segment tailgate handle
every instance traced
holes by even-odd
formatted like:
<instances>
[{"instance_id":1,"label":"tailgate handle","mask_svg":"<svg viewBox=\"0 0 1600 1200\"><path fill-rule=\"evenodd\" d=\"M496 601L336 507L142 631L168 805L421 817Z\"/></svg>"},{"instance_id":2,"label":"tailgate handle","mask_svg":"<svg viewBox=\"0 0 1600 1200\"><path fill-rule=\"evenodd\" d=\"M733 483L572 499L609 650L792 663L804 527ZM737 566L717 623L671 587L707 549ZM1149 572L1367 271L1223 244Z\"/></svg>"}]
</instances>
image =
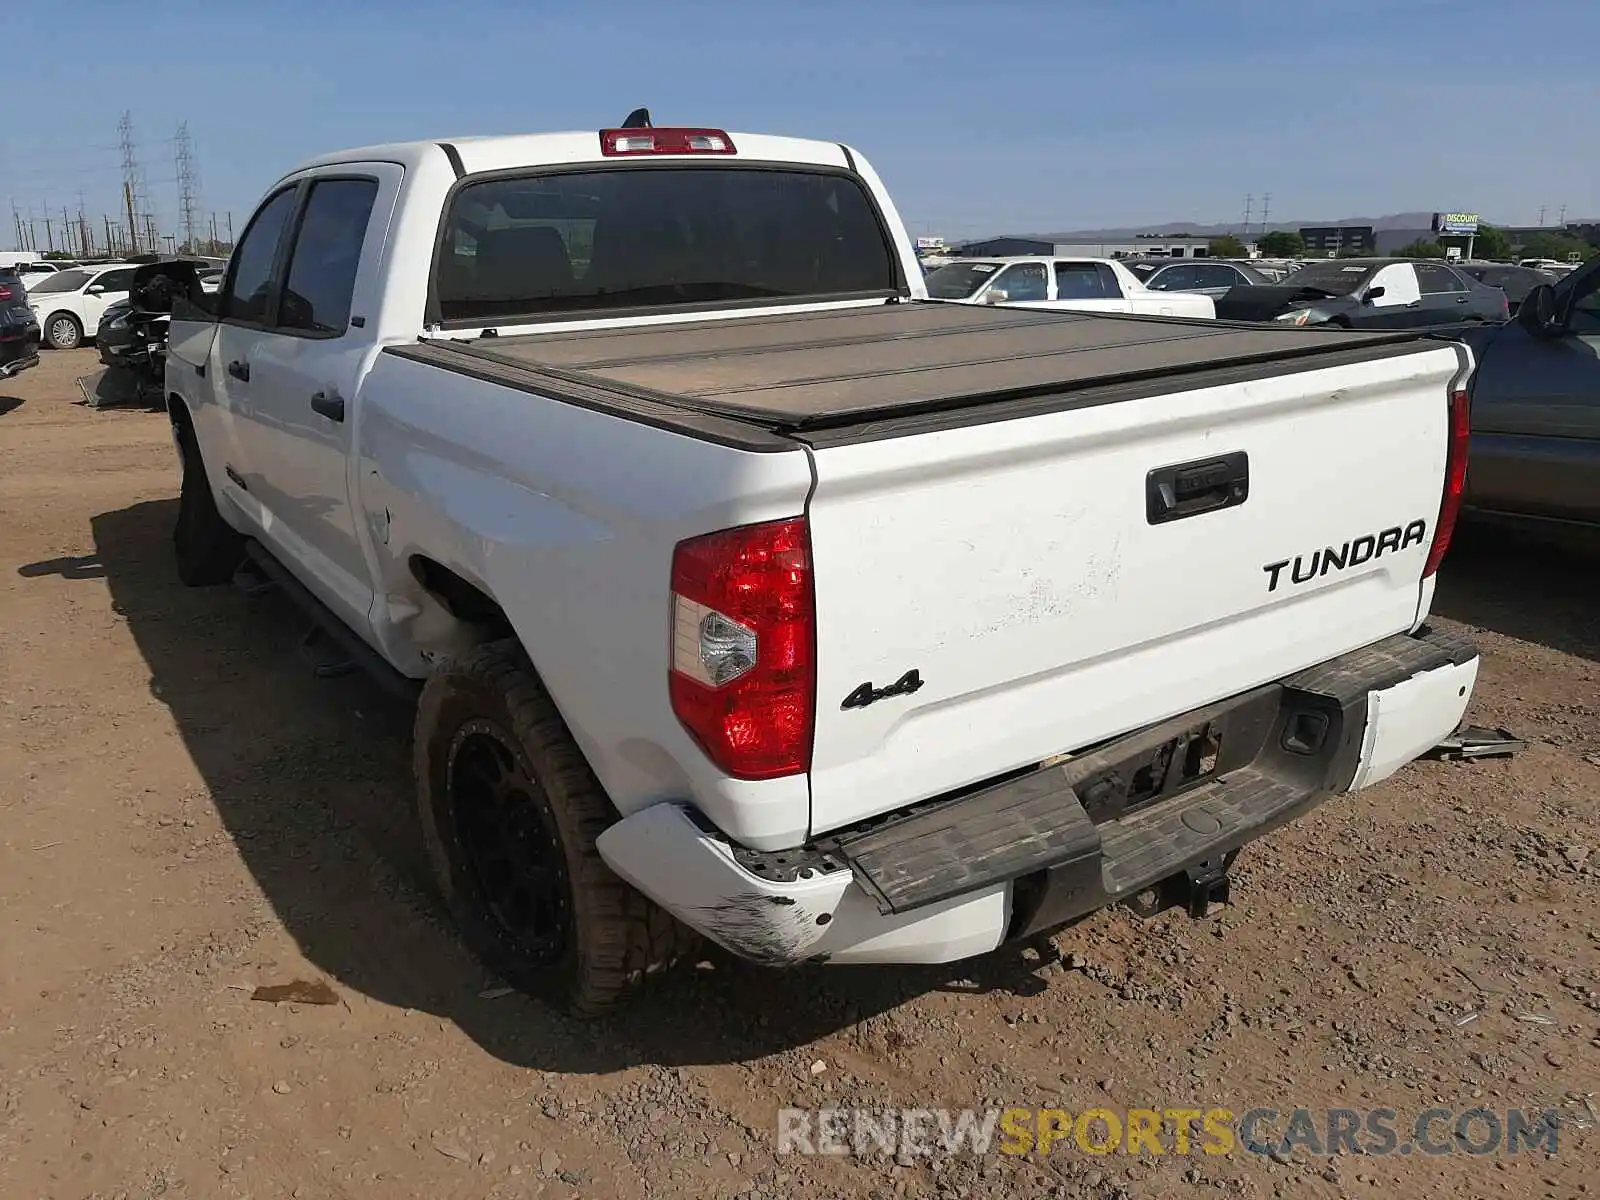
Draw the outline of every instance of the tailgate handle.
<instances>
[{"instance_id":1,"label":"tailgate handle","mask_svg":"<svg viewBox=\"0 0 1600 1200\"><path fill-rule=\"evenodd\" d=\"M1150 471L1147 476L1147 522L1152 525L1174 521L1243 504L1249 495L1249 469L1247 452L1240 451L1214 458L1167 466Z\"/></svg>"}]
</instances>

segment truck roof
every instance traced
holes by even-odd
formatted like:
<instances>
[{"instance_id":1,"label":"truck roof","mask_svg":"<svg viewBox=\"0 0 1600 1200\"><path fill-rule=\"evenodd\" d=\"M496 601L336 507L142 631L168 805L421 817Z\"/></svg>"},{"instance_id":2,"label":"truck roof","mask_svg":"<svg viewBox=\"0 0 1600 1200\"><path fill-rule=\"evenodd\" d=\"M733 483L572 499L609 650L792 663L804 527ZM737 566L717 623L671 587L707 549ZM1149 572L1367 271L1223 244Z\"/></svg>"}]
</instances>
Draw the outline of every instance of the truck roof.
<instances>
[{"instance_id":1,"label":"truck roof","mask_svg":"<svg viewBox=\"0 0 1600 1200\"><path fill-rule=\"evenodd\" d=\"M466 174L568 163L594 161L617 162L601 156L599 130L485 136L474 136L389 143L329 152L304 161L284 174L284 178L318 167L357 162L392 162L411 169L428 162L441 162L453 147ZM763 134L726 131L736 151L732 156L718 156L717 161L757 160L837 167L849 167L852 156L838 143ZM660 161L662 157L681 157L686 163L703 164L707 159L696 155L652 156L650 161Z\"/></svg>"},{"instance_id":2,"label":"truck roof","mask_svg":"<svg viewBox=\"0 0 1600 1200\"><path fill-rule=\"evenodd\" d=\"M1103 385L1162 379L1213 369L1328 357L1341 350L1378 357L1417 348L1417 334L1301 329L1217 321L918 302L752 317L520 335L465 341L434 340L389 351L546 394L591 397L598 392L650 406L749 422L774 432L796 431L1028 397L1049 396Z\"/></svg>"}]
</instances>

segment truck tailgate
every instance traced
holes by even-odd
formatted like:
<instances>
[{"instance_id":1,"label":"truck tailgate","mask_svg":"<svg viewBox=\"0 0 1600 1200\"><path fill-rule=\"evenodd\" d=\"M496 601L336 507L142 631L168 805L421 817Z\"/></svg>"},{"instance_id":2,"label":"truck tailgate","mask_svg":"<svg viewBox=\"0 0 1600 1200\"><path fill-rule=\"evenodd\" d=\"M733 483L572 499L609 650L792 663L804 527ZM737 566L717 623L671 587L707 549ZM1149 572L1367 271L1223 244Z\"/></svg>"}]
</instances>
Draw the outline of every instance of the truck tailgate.
<instances>
[{"instance_id":1,"label":"truck tailgate","mask_svg":"<svg viewBox=\"0 0 1600 1200\"><path fill-rule=\"evenodd\" d=\"M1423 571L1441 501L1448 440L1448 394L1464 363L1455 348L1418 343L1414 352L1190 389L1177 378L1136 398L875 440L818 440L809 515L817 608L817 706L811 783L813 832L825 832L1176 716L1409 628L1418 620Z\"/></svg>"}]
</instances>

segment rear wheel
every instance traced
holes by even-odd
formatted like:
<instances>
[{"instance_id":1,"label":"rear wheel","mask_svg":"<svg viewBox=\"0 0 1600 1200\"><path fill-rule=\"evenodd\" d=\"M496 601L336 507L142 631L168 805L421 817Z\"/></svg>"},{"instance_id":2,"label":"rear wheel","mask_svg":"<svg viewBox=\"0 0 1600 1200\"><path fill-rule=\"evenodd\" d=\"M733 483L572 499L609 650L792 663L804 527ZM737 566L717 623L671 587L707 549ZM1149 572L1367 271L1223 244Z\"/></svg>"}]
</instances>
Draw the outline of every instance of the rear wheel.
<instances>
[{"instance_id":1,"label":"rear wheel","mask_svg":"<svg viewBox=\"0 0 1600 1200\"><path fill-rule=\"evenodd\" d=\"M225 522L219 513L194 432L185 419L174 424L174 434L180 455L182 474L178 514L173 537L179 577L185 585L193 587L224 583L232 578L244 556L243 538Z\"/></svg>"},{"instance_id":2,"label":"rear wheel","mask_svg":"<svg viewBox=\"0 0 1600 1200\"><path fill-rule=\"evenodd\" d=\"M47 319L44 329L45 339L52 348L64 350L76 348L83 342L83 329L77 318L68 313L56 313Z\"/></svg>"},{"instance_id":3,"label":"rear wheel","mask_svg":"<svg viewBox=\"0 0 1600 1200\"><path fill-rule=\"evenodd\" d=\"M626 998L649 975L663 970L696 948L699 938L613 873L596 850L596 839L618 816L521 649L513 640L489 644L428 680L419 703L413 744L422 833L439 890L469 948L502 979L577 1016L597 1016Z\"/></svg>"}]
</instances>

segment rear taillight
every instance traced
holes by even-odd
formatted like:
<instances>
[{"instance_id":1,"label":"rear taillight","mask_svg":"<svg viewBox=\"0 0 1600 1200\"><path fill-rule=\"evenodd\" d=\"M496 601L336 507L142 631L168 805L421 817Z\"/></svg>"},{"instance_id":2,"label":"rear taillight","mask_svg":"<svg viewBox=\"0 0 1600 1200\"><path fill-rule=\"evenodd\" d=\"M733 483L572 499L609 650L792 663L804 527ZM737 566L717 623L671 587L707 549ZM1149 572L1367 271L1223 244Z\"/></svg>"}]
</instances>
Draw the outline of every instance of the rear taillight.
<instances>
[{"instance_id":1,"label":"rear taillight","mask_svg":"<svg viewBox=\"0 0 1600 1200\"><path fill-rule=\"evenodd\" d=\"M603 130L600 134L602 154L606 156L628 156L658 154L735 154L735 148L728 133L713 129L667 128L644 127L640 128Z\"/></svg>"},{"instance_id":2,"label":"rear taillight","mask_svg":"<svg viewBox=\"0 0 1600 1200\"><path fill-rule=\"evenodd\" d=\"M11 288L3 284L0 284L0 301L7 301L13 299L14 294Z\"/></svg>"},{"instance_id":3,"label":"rear taillight","mask_svg":"<svg viewBox=\"0 0 1600 1200\"><path fill-rule=\"evenodd\" d=\"M1449 403L1449 425L1444 487L1433 539L1423 573L1424 578L1432 576L1438 569L1448 550L1463 500L1467 473L1471 428L1469 392L1464 389L1452 392Z\"/></svg>"},{"instance_id":4,"label":"rear taillight","mask_svg":"<svg viewBox=\"0 0 1600 1200\"><path fill-rule=\"evenodd\" d=\"M729 529L682 542L675 548L672 566L672 654L669 687L673 711L711 760L729 775L743 779L768 779L801 773L809 769L815 696L813 589L806 521L801 518Z\"/></svg>"}]
</instances>

